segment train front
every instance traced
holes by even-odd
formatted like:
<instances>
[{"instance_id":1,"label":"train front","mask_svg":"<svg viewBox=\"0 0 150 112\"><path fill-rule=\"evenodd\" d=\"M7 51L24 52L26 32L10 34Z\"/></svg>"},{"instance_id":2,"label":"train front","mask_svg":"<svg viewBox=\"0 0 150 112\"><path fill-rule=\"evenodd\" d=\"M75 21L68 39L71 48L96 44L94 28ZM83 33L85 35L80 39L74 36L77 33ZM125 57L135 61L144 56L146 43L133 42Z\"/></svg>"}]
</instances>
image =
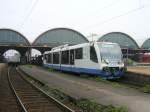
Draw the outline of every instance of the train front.
<instances>
[{"instance_id":1,"label":"train front","mask_svg":"<svg viewBox=\"0 0 150 112\"><path fill-rule=\"evenodd\" d=\"M102 75L103 74L105 78L109 79L120 78L124 73L124 63L121 49L119 45L115 43L108 43L104 42L102 43L97 43L97 44L99 51L100 56L99 60L101 67L102 71Z\"/></svg>"}]
</instances>

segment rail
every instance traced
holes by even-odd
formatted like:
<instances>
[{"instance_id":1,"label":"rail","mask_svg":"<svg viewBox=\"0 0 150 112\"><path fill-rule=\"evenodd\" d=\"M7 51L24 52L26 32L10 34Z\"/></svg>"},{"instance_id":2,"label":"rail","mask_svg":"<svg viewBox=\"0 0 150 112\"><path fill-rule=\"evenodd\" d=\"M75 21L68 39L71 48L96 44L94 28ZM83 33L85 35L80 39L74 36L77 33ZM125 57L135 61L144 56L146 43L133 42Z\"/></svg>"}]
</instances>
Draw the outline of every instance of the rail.
<instances>
[{"instance_id":1,"label":"rail","mask_svg":"<svg viewBox=\"0 0 150 112\"><path fill-rule=\"evenodd\" d=\"M42 108L47 109L51 109L55 112L76 112L72 110L71 109L60 102L56 99L51 96L50 96L41 89L33 84L25 78L24 74L20 71L19 70L18 68L12 69L13 71L10 72L10 67L8 70L7 76L8 74L8 79L11 87L16 97L22 108L24 112L29 112L31 110L35 110L34 109L38 112L38 108L40 110ZM46 104L46 107L42 107L43 104L39 104L39 107L38 104L35 104L34 99L43 103L43 101L45 106ZM29 95L31 98L32 99L27 98ZM23 88L25 88L28 90L23 90ZM27 100L29 103L28 105L26 102ZM32 104L34 104L33 106L34 108L32 109ZM35 97L38 95L38 98ZM32 87L33 89L33 90L31 89ZM30 86L29 88L27 87ZM39 93L40 95L37 94ZM27 86L26 84L27 82ZM31 105L29 105L30 103Z\"/></svg>"}]
</instances>

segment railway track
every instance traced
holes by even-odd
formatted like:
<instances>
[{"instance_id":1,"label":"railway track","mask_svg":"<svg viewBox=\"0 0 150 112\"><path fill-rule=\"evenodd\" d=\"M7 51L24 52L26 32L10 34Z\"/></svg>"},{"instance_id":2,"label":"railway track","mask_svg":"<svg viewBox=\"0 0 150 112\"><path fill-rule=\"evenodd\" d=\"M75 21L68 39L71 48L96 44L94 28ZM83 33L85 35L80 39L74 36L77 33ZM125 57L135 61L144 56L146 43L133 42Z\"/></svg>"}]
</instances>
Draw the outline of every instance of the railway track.
<instances>
[{"instance_id":1,"label":"railway track","mask_svg":"<svg viewBox=\"0 0 150 112\"><path fill-rule=\"evenodd\" d=\"M11 85L9 86L10 90L13 90L13 96L17 96L13 98L16 100L16 104L12 104L15 106L17 106L16 108L14 107L15 112L74 112L74 111L64 105L52 97L49 96L40 89L35 86L28 81L23 77L23 74L14 67L10 67L8 70L8 75L7 80L8 78L7 85ZM12 112L14 111L8 109L9 111L7 112ZM2 91L6 91L8 90L4 90ZM9 81L9 84L8 83ZM12 91L11 92L12 94Z\"/></svg>"},{"instance_id":2,"label":"railway track","mask_svg":"<svg viewBox=\"0 0 150 112\"><path fill-rule=\"evenodd\" d=\"M14 112L23 112L23 109L16 98L9 84L7 72L7 66L3 66L2 70L1 68L0 79L0 112L11 112L9 111Z\"/></svg>"}]
</instances>

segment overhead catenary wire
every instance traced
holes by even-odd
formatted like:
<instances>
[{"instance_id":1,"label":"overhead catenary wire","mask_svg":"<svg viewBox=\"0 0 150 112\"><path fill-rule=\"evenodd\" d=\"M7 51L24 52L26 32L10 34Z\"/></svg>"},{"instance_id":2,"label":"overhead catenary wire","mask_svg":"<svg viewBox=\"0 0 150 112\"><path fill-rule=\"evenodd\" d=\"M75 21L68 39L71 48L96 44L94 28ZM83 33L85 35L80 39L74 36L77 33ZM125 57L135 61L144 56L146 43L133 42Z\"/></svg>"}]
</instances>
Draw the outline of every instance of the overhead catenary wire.
<instances>
[{"instance_id":1,"label":"overhead catenary wire","mask_svg":"<svg viewBox=\"0 0 150 112\"><path fill-rule=\"evenodd\" d=\"M115 5L121 1L123 0L116 0L112 2L103 7L96 11L93 11L92 14L95 14L102 12L106 9L107 9ZM82 18L78 18L77 20L76 18L76 22L79 22L81 19ZM91 17L91 15L86 15L86 18ZM95 17L96 15L93 16Z\"/></svg>"},{"instance_id":2,"label":"overhead catenary wire","mask_svg":"<svg viewBox=\"0 0 150 112\"><path fill-rule=\"evenodd\" d=\"M142 7L143 3L142 5L142 0L139 0L139 7Z\"/></svg>"},{"instance_id":3,"label":"overhead catenary wire","mask_svg":"<svg viewBox=\"0 0 150 112\"><path fill-rule=\"evenodd\" d=\"M21 30L22 27L23 29L23 27L25 23L28 19L37 5L39 1L40 0L35 0L35 1L30 9L29 13L27 14L19 26Z\"/></svg>"},{"instance_id":4,"label":"overhead catenary wire","mask_svg":"<svg viewBox=\"0 0 150 112\"><path fill-rule=\"evenodd\" d=\"M109 8L115 5L121 1L122 0L116 0L103 7L99 9L101 11L98 11L98 13L101 12L105 11L104 10ZM97 11L94 11L96 12L92 12L95 13L97 14Z\"/></svg>"},{"instance_id":5,"label":"overhead catenary wire","mask_svg":"<svg viewBox=\"0 0 150 112\"><path fill-rule=\"evenodd\" d=\"M83 29L91 28L90 29L94 27L103 27L101 26L109 22L122 17L127 15L138 11L148 7L150 6L150 3L146 5L142 5L142 7L140 4L140 7L136 8L121 14L110 18L99 23L96 23L92 25L87 26Z\"/></svg>"}]
</instances>

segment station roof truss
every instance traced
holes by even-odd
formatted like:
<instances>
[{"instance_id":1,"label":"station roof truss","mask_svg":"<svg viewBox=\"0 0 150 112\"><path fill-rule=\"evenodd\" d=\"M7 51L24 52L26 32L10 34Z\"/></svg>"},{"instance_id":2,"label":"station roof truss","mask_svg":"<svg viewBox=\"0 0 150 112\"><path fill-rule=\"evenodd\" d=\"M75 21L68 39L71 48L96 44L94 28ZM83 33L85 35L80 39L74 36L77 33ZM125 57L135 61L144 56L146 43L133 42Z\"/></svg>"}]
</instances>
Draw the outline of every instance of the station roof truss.
<instances>
[{"instance_id":1,"label":"station roof truss","mask_svg":"<svg viewBox=\"0 0 150 112\"><path fill-rule=\"evenodd\" d=\"M66 44L73 45L82 43L86 43L89 42L85 36L78 32L74 30L66 28L54 28L56 29L52 29L45 32L38 36L33 43L32 46L37 46L50 47L52 48L57 46Z\"/></svg>"},{"instance_id":2,"label":"station roof truss","mask_svg":"<svg viewBox=\"0 0 150 112\"><path fill-rule=\"evenodd\" d=\"M10 29L0 29L0 46L30 46L30 44L28 40L27 40L25 36L24 36L18 32Z\"/></svg>"},{"instance_id":3,"label":"station roof truss","mask_svg":"<svg viewBox=\"0 0 150 112\"><path fill-rule=\"evenodd\" d=\"M98 41L103 41L117 43L122 47L120 48L126 48L135 49L139 49L139 47L135 40L133 38L126 34L121 32L110 32L112 33L108 33L99 38Z\"/></svg>"}]
</instances>

